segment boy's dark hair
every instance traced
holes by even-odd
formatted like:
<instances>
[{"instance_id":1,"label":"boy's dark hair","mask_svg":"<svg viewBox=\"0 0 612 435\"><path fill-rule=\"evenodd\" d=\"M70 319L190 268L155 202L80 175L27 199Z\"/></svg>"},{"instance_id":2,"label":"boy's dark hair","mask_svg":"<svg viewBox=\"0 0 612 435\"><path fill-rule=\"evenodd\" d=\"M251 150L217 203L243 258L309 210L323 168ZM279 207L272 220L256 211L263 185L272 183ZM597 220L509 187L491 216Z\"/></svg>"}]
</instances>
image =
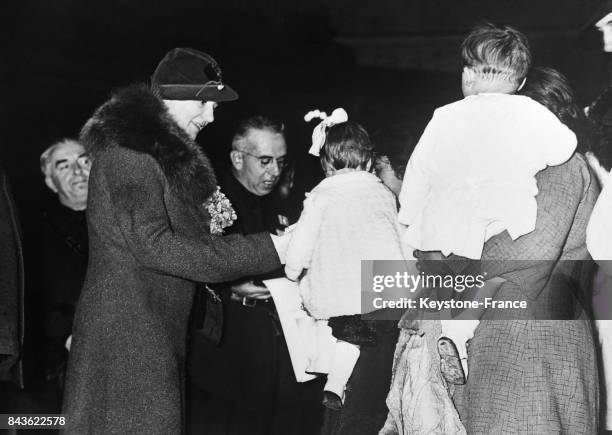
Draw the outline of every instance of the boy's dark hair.
<instances>
[{"instance_id":1,"label":"boy's dark hair","mask_svg":"<svg viewBox=\"0 0 612 435\"><path fill-rule=\"evenodd\" d=\"M369 136L366 130L360 124L350 121L328 127L325 143L321 151L321 163L337 170L345 168L360 169L364 170L367 169L367 164L373 159L373 147Z\"/></svg>"},{"instance_id":2,"label":"boy's dark hair","mask_svg":"<svg viewBox=\"0 0 612 435\"><path fill-rule=\"evenodd\" d=\"M544 106L557 116L561 121L576 134L578 141L578 152L584 152L588 150L593 138L583 111L575 104L573 91L567 78L561 73L553 68L541 67L536 67L528 74L526 83L520 93L531 98Z\"/></svg>"},{"instance_id":3,"label":"boy's dark hair","mask_svg":"<svg viewBox=\"0 0 612 435\"><path fill-rule=\"evenodd\" d=\"M524 34L513 27L507 26L499 27L489 23L485 23L476 26L461 44L461 54L464 66L469 67L482 74L504 74L509 79L518 83L527 75L532 63L532 58L528 40Z\"/></svg>"}]
</instances>

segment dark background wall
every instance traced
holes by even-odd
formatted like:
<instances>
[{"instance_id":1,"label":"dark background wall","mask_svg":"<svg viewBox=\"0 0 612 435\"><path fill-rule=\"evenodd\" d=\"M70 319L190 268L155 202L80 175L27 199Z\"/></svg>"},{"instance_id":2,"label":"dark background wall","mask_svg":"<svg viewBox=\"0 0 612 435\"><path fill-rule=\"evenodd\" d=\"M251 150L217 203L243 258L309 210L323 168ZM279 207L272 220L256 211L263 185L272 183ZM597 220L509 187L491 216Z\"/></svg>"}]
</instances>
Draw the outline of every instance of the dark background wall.
<instances>
[{"instance_id":1,"label":"dark background wall","mask_svg":"<svg viewBox=\"0 0 612 435\"><path fill-rule=\"evenodd\" d=\"M454 71L458 60L457 46L467 31L476 21L485 19L497 23L511 24L529 33L531 41L541 61L555 61L562 52L571 52L577 36L592 15L598 1L580 0L550 1L535 0L496 0L492 1L472 0L387 1L375 2L364 2L355 13L350 0L328 1L332 26L338 30L341 42L354 49L361 63L394 68Z\"/></svg>"},{"instance_id":2,"label":"dark background wall","mask_svg":"<svg viewBox=\"0 0 612 435\"><path fill-rule=\"evenodd\" d=\"M483 19L513 24L529 33L538 62L560 68L572 79L582 101L592 98L603 79L605 70L594 32L583 32L598 0L389 0L373 2L357 0L181 0L172 2L155 0L117 0L95 1L71 0L24 0L11 8L5 4L2 70L3 120L0 160L27 196L35 195L41 184L37 172L37 155L54 140L76 134L93 109L105 99L111 89L133 82L146 81L160 58L172 46L190 46L210 52L221 63L227 81L241 93L240 102L221 105L217 123L202 134L200 140L211 153L225 143L239 117L262 111L280 114L290 126L295 122L293 146L302 149L310 136L300 123L302 112L314 107L327 108L342 104L350 106L353 115L376 128L382 122L409 121L415 117L427 117L433 107L458 96L458 46L466 31L476 22Z\"/></svg>"},{"instance_id":3,"label":"dark background wall","mask_svg":"<svg viewBox=\"0 0 612 435\"><path fill-rule=\"evenodd\" d=\"M586 104L606 82L606 67L596 32L586 30L598 0L579 0L285 0L116 0L94 1L72 0L24 0L2 6L3 28L0 90L3 100L0 106L2 120L0 162L8 171L21 212L26 238L35 241L38 215L53 196L45 189L38 167L38 155L54 141L66 136L76 136L81 126L112 89L131 83L146 81L165 51L176 46L189 46L209 52L221 63L226 81L240 93L240 101L222 104L216 113L217 121L202 132L198 140L217 162L225 161L232 129L241 118L258 112L276 115L286 122L290 146L296 158L300 158L299 173L306 186L318 176L318 161L304 156L312 129L301 120L306 111L315 108L327 110L343 105L353 119L360 121L372 132L392 124L408 125L417 133L435 107L460 97L458 48L461 39L473 24L483 19L517 25L531 37L537 63L558 67L571 78L581 102Z\"/></svg>"}]
</instances>

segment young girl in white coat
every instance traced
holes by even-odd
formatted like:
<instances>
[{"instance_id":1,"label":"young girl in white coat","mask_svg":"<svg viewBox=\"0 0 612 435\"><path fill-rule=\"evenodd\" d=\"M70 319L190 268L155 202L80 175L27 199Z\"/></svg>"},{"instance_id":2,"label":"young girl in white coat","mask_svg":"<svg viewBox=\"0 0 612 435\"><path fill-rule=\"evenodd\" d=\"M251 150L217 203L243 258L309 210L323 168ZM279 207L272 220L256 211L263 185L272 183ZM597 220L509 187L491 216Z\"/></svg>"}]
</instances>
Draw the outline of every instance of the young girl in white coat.
<instances>
[{"instance_id":1,"label":"young girl in white coat","mask_svg":"<svg viewBox=\"0 0 612 435\"><path fill-rule=\"evenodd\" d=\"M344 109L336 109L330 117L318 111L307 114L306 121L318 116L324 120L315 128L310 153L320 157L322 168L326 176L308 195L304 203L304 209L292 233L291 241L287 250L285 271L289 279L298 280L304 306L310 315L318 321L313 344L311 370L329 373L324 403L334 410L341 407L346 384L359 356L359 346L370 341L375 323L361 320L362 309L361 292L361 260L404 260L400 237L395 195L372 173L373 147L367 132L359 124L349 121ZM340 340L333 338L327 323L343 324L341 330L351 331Z\"/></svg>"}]
</instances>

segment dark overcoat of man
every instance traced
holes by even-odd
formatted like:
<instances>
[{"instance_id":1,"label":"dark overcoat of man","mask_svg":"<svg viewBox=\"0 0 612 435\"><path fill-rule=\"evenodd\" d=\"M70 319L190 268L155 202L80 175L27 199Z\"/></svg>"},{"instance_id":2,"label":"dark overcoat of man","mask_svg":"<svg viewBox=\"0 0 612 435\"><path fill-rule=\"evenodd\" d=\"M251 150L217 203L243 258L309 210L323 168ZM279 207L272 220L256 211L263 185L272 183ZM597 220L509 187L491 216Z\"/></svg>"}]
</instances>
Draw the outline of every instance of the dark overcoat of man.
<instances>
[{"instance_id":1,"label":"dark overcoat of man","mask_svg":"<svg viewBox=\"0 0 612 435\"><path fill-rule=\"evenodd\" d=\"M321 404L322 384L316 380L302 385L296 381L276 311L268 291L260 281L267 276L253 276L224 285L224 328L221 343L217 347L195 330L193 334L189 362L192 394L190 426L193 434L308 434L317 432L321 423L323 409ZM280 200L274 190L286 165L286 145L281 122L257 115L243 121L239 126L232 142L231 171L219 174L219 183L236 211L237 219L229 229L230 233L249 234L264 231L275 233L282 230L289 223ZM195 323L202 313L193 312ZM283 276L282 270L275 275Z\"/></svg>"},{"instance_id":2,"label":"dark overcoat of man","mask_svg":"<svg viewBox=\"0 0 612 435\"><path fill-rule=\"evenodd\" d=\"M19 385L23 383L22 368L20 360L24 335L24 277L22 247L16 208L11 194L8 177L0 166L0 239L3 243L0 243L0 381L11 380Z\"/></svg>"}]
</instances>

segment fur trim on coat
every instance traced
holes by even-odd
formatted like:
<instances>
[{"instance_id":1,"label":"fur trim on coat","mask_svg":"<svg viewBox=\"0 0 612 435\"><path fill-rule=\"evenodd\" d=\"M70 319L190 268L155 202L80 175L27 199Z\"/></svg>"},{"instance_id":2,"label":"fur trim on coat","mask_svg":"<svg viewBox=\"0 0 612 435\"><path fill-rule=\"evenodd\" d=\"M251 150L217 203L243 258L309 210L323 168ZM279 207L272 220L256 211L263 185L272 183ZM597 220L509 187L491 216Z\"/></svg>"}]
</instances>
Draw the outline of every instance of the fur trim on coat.
<instances>
[{"instance_id":1,"label":"fur trim on coat","mask_svg":"<svg viewBox=\"0 0 612 435\"><path fill-rule=\"evenodd\" d=\"M122 147L151 155L157 160L174 193L188 204L201 205L216 189L216 178L210 161L196 143L178 125L171 117L162 101L143 85L135 85L120 90L112 95L111 99L98 108L81 130L80 141L93 156L102 151L111 147Z\"/></svg>"}]
</instances>

